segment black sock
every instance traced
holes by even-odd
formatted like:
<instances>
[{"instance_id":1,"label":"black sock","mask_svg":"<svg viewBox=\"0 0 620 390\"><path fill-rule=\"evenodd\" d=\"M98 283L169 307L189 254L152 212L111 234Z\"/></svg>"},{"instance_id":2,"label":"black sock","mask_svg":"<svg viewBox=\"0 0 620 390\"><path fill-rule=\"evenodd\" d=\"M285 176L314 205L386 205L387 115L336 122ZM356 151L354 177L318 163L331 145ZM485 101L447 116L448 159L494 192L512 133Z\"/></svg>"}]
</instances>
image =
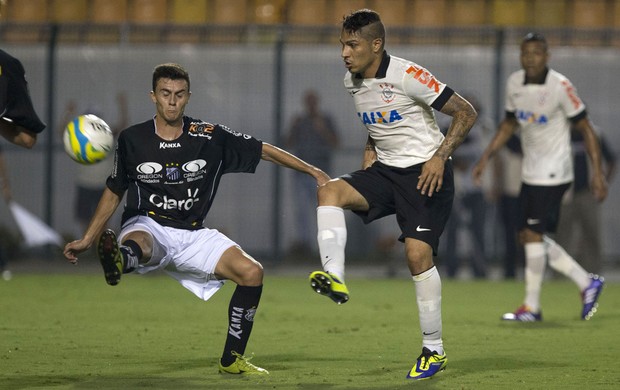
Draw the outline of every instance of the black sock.
<instances>
[{"instance_id":1,"label":"black sock","mask_svg":"<svg viewBox=\"0 0 620 390\"><path fill-rule=\"evenodd\" d=\"M143 254L142 250L138 243L133 240L125 240L120 248L120 250L125 260L124 262L123 273L130 273L136 269Z\"/></svg>"},{"instance_id":2,"label":"black sock","mask_svg":"<svg viewBox=\"0 0 620 390\"><path fill-rule=\"evenodd\" d=\"M236 358L232 353L233 351L239 354L243 355L253 326L254 316L259 303L262 291L262 286L240 286L238 285L231 298L229 306L229 327L223 354L221 360L222 366L228 366L234 362Z\"/></svg>"}]
</instances>

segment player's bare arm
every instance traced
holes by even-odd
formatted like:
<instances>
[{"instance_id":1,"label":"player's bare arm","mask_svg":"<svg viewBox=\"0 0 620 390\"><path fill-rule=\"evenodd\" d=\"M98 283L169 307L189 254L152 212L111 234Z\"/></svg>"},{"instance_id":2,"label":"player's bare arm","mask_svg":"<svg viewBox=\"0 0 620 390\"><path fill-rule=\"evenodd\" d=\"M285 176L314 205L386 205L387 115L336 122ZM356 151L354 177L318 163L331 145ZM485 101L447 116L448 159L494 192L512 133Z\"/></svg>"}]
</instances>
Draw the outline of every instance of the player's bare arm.
<instances>
[{"instance_id":1,"label":"player's bare arm","mask_svg":"<svg viewBox=\"0 0 620 390\"><path fill-rule=\"evenodd\" d=\"M477 185L481 185L481 177L488 162L495 154L499 150L504 146L518 127L518 121L513 117L507 117L501 122L495 135L472 170L472 174Z\"/></svg>"},{"instance_id":2,"label":"player's bare arm","mask_svg":"<svg viewBox=\"0 0 620 390\"><path fill-rule=\"evenodd\" d=\"M375 143L373 139L372 139L369 135L365 146L362 165L362 169L366 169L372 165L377 159L377 155L375 147Z\"/></svg>"},{"instance_id":3,"label":"player's bare arm","mask_svg":"<svg viewBox=\"0 0 620 390\"><path fill-rule=\"evenodd\" d=\"M319 168L305 162L294 155L282 149L267 143L263 142L261 158L266 161L269 161L288 168L296 170L300 172L308 174L314 177L317 181L317 185L321 186L331 179L329 176Z\"/></svg>"},{"instance_id":4,"label":"player's bare arm","mask_svg":"<svg viewBox=\"0 0 620 390\"><path fill-rule=\"evenodd\" d=\"M35 145L37 138L37 134L30 131L20 126L8 122L4 120L0 119L0 135L1 135L10 142L16 145L24 147L30 149Z\"/></svg>"},{"instance_id":5,"label":"player's bare arm","mask_svg":"<svg viewBox=\"0 0 620 390\"><path fill-rule=\"evenodd\" d=\"M92 244L101 233L105 227L108 220L113 214L121 202L122 197L112 191L108 188L106 188L102 195L96 210L82 238L71 242L66 245L63 252L65 257L72 263L77 263L77 254L81 253L90 248Z\"/></svg>"},{"instance_id":6,"label":"player's bare arm","mask_svg":"<svg viewBox=\"0 0 620 390\"><path fill-rule=\"evenodd\" d=\"M586 150L590 159L592 169L591 190L594 196L599 202L604 200L607 196L608 188L603 168L601 147L597 136L588 118L586 117L573 124L574 128L579 131L582 135L586 146Z\"/></svg>"},{"instance_id":7,"label":"player's bare arm","mask_svg":"<svg viewBox=\"0 0 620 390\"><path fill-rule=\"evenodd\" d=\"M424 163L417 187L422 194L426 194L430 197L434 192L438 192L442 188L445 163L457 147L463 142L474 123L477 117L477 113L471 104L455 92L448 100L441 110L442 113L452 116L452 120L445 138L442 144L437 150L431 159Z\"/></svg>"}]
</instances>

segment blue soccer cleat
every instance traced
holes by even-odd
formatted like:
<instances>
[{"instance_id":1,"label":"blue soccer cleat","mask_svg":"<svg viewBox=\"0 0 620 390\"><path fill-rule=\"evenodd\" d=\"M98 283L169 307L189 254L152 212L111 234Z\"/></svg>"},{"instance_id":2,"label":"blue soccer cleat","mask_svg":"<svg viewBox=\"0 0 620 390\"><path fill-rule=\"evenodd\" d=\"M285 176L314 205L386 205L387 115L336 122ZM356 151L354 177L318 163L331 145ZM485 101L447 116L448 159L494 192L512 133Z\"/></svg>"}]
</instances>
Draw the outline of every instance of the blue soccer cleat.
<instances>
[{"instance_id":1,"label":"blue soccer cleat","mask_svg":"<svg viewBox=\"0 0 620 390\"><path fill-rule=\"evenodd\" d=\"M506 313L502 316L502 320L508 321L521 322L537 322L542 321L542 315L541 311L534 313L528 306L524 304L519 307L515 312L511 313Z\"/></svg>"},{"instance_id":2,"label":"blue soccer cleat","mask_svg":"<svg viewBox=\"0 0 620 390\"><path fill-rule=\"evenodd\" d=\"M597 311L598 303L598 299L602 291L604 284L604 278L594 274L590 274L591 281L588 287L582 291L581 295L582 295L583 308L582 311L581 318L585 320L589 320Z\"/></svg>"},{"instance_id":3,"label":"blue soccer cleat","mask_svg":"<svg viewBox=\"0 0 620 390\"><path fill-rule=\"evenodd\" d=\"M418 358L415 365L412 368L407 375L407 379L419 380L432 378L437 372L445 370L447 363L447 358L445 354L441 355L434 351L432 351L425 347L423 347L422 353Z\"/></svg>"}]
</instances>

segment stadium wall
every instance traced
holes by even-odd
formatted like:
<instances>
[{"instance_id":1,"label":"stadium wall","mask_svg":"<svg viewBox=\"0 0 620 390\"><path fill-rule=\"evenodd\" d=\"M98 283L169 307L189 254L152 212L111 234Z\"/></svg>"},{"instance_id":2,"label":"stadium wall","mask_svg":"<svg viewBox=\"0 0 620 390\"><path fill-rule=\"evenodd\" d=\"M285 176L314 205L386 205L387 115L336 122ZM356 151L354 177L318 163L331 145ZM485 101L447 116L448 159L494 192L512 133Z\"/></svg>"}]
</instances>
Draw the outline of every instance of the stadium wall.
<instances>
[{"instance_id":1,"label":"stadium wall","mask_svg":"<svg viewBox=\"0 0 620 390\"><path fill-rule=\"evenodd\" d=\"M192 97L186 112L191 116L226 125L280 146L277 127L284 133L292 116L301 110L301 97L305 89L312 88L319 92L322 107L333 115L344 145L335 159L333 177L358 168L366 135L356 116L352 102L342 86L344 72L338 44L286 44L283 49L282 100L275 102L275 69L276 46L259 42L224 44L144 44L125 42L119 45L67 43L55 46L53 55L56 60L52 99L48 99L48 46L42 44L20 45L3 45L3 49L20 58L25 66L34 103L42 117L58 122L68 101L75 100L80 111L96 106L111 125L117 121L116 95L123 91L128 98L130 124L146 120L155 113L149 95L153 66L165 62L178 62L190 70ZM9 165L14 198L37 215L50 217L50 222L55 229L69 237L79 234L73 214L76 166L63 152L59 123L48 123L49 127L32 152L5 145L5 157ZM518 46L509 43L498 49L495 45L481 44L441 45L429 44L388 45L389 53L411 59L430 69L436 77L456 90L478 95L486 114L494 119L502 111L504 78L519 67ZM273 253L273 242L275 184L274 165L262 163L254 175L241 174L225 176L206 224L224 231L252 253ZM592 118L616 150L620 150L620 134L616 127L620 120L617 104L617 92L620 88L620 54L615 47L551 47L551 66L570 77L587 103ZM613 232L620 231L620 183L617 179L611 186L609 198L603 206L604 253L614 258L620 258L620 243ZM281 224L280 249L288 248L294 238L294 196L291 173L284 170L281 183L282 207L277 214ZM365 252L376 237L394 229L385 224L367 229L358 229L358 221L351 217L350 251ZM13 228L5 204L0 204L0 224ZM279 124L273 114L276 103L282 111L283 122ZM53 159L46 158L48 137ZM52 199L50 211L46 210L47 199ZM50 160L51 170L44 169Z\"/></svg>"}]
</instances>

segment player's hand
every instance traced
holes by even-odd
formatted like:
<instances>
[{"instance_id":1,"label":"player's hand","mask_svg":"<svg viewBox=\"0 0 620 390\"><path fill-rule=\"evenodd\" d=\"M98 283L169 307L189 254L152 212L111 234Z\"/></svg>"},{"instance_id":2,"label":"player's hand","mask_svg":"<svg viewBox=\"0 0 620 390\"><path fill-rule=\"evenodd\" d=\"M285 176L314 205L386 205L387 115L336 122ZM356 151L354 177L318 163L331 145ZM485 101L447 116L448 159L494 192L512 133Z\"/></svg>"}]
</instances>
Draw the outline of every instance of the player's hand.
<instances>
[{"instance_id":1,"label":"player's hand","mask_svg":"<svg viewBox=\"0 0 620 390\"><path fill-rule=\"evenodd\" d=\"M318 168L316 168L315 173L315 177L317 181L317 187L319 187L331 180L330 176L325 173L325 172Z\"/></svg>"},{"instance_id":2,"label":"player's hand","mask_svg":"<svg viewBox=\"0 0 620 390\"><path fill-rule=\"evenodd\" d=\"M67 243L64 249L63 253L69 262L73 264L77 264L78 259L77 255L85 251L90 248L90 243L86 242L85 240L81 239L82 240L77 240Z\"/></svg>"},{"instance_id":3,"label":"player's hand","mask_svg":"<svg viewBox=\"0 0 620 390\"><path fill-rule=\"evenodd\" d=\"M487 160L488 159L482 158L474 165L474 166L472 170L472 177L473 175L474 182L477 186L481 186L482 184L482 175L486 166Z\"/></svg>"},{"instance_id":4,"label":"player's hand","mask_svg":"<svg viewBox=\"0 0 620 390\"><path fill-rule=\"evenodd\" d=\"M607 196L608 192L608 188L607 183L603 176L599 175L594 177L591 184L591 190L595 199L599 202L602 202Z\"/></svg>"},{"instance_id":5,"label":"player's hand","mask_svg":"<svg viewBox=\"0 0 620 390\"><path fill-rule=\"evenodd\" d=\"M440 158L434 156L422 165L422 172L418 179L417 189L420 190L422 195L428 194L429 197L432 197L433 193L437 192L441 189L443 182L443 177L445 166L444 161Z\"/></svg>"}]
</instances>

